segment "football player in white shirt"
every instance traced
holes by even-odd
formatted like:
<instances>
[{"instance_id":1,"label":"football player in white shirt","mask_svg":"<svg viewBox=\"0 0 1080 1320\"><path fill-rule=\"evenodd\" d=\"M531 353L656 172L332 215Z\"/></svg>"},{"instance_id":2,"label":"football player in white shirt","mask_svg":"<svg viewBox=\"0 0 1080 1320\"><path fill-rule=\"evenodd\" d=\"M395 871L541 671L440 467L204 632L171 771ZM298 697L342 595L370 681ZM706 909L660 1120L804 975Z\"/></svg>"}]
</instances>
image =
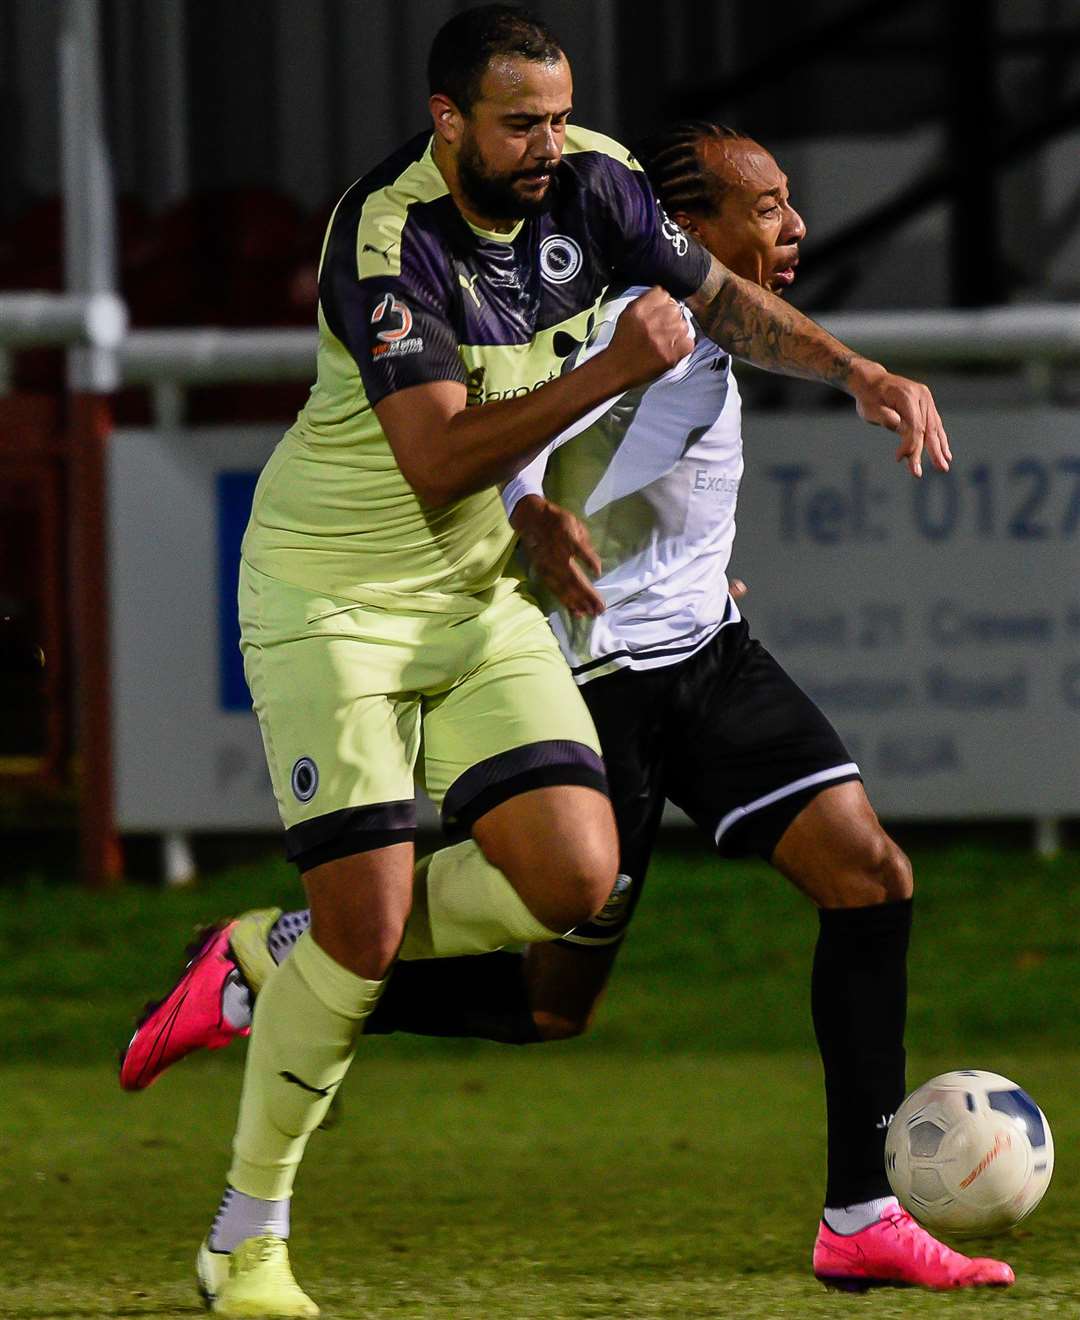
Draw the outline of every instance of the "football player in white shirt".
<instances>
[{"instance_id":1,"label":"football player in white shirt","mask_svg":"<svg viewBox=\"0 0 1080 1320\"><path fill-rule=\"evenodd\" d=\"M938 1242L905 1213L892 1195L884 1169L884 1128L905 1094L906 961L913 891L910 861L882 828L865 794L859 770L827 719L750 633L726 577L743 461L739 391L727 353L698 333L692 353L658 381L606 402L563 435L504 490L504 500L527 555L532 580L597 725L620 837L619 881L602 913L561 940L525 951L397 964L367 1031L481 1037L515 1043L567 1038L587 1030L640 895L666 800L673 801L707 832L721 856L762 856L819 908L820 926L812 973L812 1013L824 1069L828 1119L828 1166L825 1207L813 1253L814 1274L829 1286L859 1291L884 1285L942 1288L1010 1284L1014 1274L1004 1262L968 1258ZM780 294L794 282L805 225L790 201L787 179L767 149L725 126L696 121L676 125L646 145L641 158L670 220L672 239L688 231L736 273ZM307 925L307 913L249 912L232 924L231 950L239 966L228 978L218 1032L187 1047L224 1045L250 1024L250 999ZM626 289L610 296L586 343L564 343L567 370L605 347L619 313L642 289Z\"/></svg>"}]
</instances>

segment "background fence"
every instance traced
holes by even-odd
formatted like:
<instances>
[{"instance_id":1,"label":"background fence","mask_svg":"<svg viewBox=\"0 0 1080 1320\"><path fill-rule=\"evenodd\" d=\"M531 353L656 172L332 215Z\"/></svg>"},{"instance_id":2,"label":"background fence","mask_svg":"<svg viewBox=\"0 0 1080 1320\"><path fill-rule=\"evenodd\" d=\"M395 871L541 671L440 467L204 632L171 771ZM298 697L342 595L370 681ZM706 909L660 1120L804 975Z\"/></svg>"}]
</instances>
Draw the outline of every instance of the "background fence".
<instances>
[{"instance_id":1,"label":"background fence","mask_svg":"<svg viewBox=\"0 0 1080 1320\"><path fill-rule=\"evenodd\" d=\"M327 200L423 116L422 55L434 23L464 5L232 3L209 10L196 4L13 0L1 19L0 89L19 133L7 156L0 245L0 459L5 497L2 572L8 698L0 777L29 821L42 792L78 786L85 876L98 883L121 874L118 831L162 832L173 877L190 873L189 831L261 828L274 822L251 717L237 688L229 569L254 474L313 372L312 275ZM615 3L539 5L561 27L578 73L581 119L629 134L663 113L705 113L742 122L777 151L810 226L797 297L855 348L930 379L946 413L959 460L951 478L914 485L888 467L889 438L860 431L822 390L748 375L747 466L735 565L752 583L746 612L858 748L876 801L891 818L1032 817L1043 849L1056 846L1058 819L1077 814L1080 456L1074 407L1080 375L1080 216L1074 163L1080 156L1076 16L1055 3L807 4L793 21L779 69L775 34L750 5L696 6L671 0L652 7L651 78L642 81L644 26ZM901 119L872 80L917 69Z\"/></svg>"}]
</instances>

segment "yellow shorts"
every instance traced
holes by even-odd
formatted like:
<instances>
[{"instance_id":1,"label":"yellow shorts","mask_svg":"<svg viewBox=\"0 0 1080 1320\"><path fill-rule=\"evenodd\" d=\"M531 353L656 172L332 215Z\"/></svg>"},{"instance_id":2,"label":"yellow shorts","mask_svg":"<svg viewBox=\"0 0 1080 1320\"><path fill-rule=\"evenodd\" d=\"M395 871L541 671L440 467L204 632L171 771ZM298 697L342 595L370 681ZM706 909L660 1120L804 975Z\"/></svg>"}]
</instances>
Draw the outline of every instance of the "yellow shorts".
<instances>
[{"instance_id":1,"label":"yellow shorts","mask_svg":"<svg viewBox=\"0 0 1080 1320\"><path fill-rule=\"evenodd\" d=\"M444 612L386 611L315 593L262 574L245 562L241 567L239 594L242 653L280 813L286 828L286 855L304 870L339 857L411 839L415 832L414 776L441 809L444 829L451 838L464 838L480 815L516 794L551 784L580 784L607 791L598 741L590 716L542 614L514 583L499 584L489 605L470 601Z\"/></svg>"}]
</instances>

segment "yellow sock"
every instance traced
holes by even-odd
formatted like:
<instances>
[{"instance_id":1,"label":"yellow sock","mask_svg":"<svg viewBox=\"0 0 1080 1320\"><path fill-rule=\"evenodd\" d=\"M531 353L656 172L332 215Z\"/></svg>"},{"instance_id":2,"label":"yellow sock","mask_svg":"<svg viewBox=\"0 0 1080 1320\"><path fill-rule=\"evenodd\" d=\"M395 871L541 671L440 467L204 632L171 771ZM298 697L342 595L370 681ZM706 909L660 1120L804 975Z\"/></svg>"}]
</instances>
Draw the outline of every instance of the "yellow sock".
<instances>
[{"instance_id":1,"label":"yellow sock","mask_svg":"<svg viewBox=\"0 0 1080 1320\"><path fill-rule=\"evenodd\" d=\"M414 882L414 901L399 958L405 961L490 952L507 944L553 940L563 933L547 929L531 913L504 875L487 861L478 845L471 839L434 853L417 864Z\"/></svg>"},{"instance_id":2,"label":"yellow sock","mask_svg":"<svg viewBox=\"0 0 1080 1320\"><path fill-rule=\"evenodd\" d=\"M246 1195L276 1201L291 1196L293 1181L311 1131L323 1120L335 1090L349 1067L362 1024L376 1004L385 982L366 980L348 971L322 950L307 931L299 939L290 957L269 977L257 1003L247 1060L229 1184Z\"/></svg>"}]
</instances>

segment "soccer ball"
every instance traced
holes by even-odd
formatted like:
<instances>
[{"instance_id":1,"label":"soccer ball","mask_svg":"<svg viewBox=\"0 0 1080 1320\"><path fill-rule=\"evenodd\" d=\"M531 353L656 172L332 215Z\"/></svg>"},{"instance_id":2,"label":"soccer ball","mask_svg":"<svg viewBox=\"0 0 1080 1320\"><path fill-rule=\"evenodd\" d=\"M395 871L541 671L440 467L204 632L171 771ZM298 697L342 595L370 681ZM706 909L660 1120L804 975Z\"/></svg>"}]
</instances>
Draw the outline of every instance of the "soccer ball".
<instances>
[{"instance_id":1,"label":"soccer ball","mask_svg":"<svg viewBox=\"0 0 1080 1320\"><path fill-rule=\"evenodd\" d=\"M990 1234L1004 1231L1022 1220L1040 1203L1050 1181L1054 1163L1053 1139L1045 1116L1027 1093L1007 1078L985 1071L954 1071L933 1078L906 1098L889 1124L886 1141L886 1169L893 1190L905 1208L928 1228L959 1234Z\"/></svg>"}]
</instances>

